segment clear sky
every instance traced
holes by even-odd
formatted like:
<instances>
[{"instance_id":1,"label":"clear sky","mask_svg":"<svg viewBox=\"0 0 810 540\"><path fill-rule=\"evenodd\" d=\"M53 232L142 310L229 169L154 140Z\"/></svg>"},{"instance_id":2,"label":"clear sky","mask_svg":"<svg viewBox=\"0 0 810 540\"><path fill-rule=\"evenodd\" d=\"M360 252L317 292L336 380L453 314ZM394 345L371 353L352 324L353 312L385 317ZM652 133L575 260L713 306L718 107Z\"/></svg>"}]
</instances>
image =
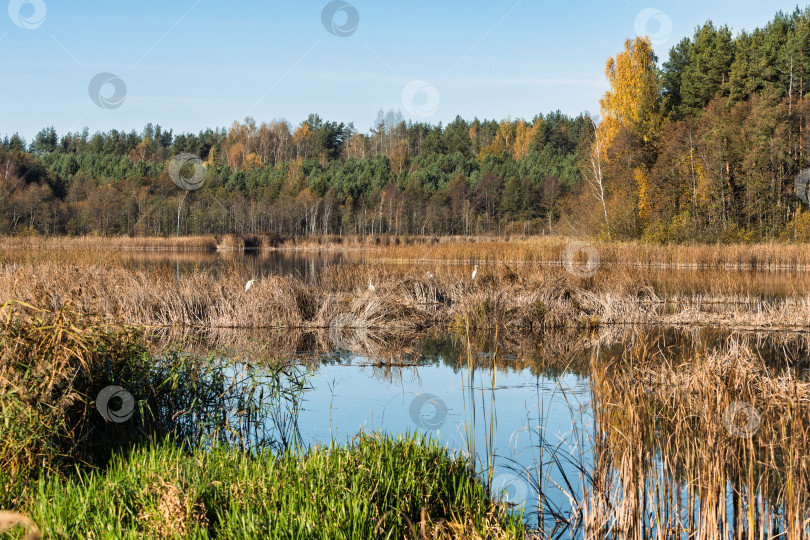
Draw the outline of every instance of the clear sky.
<instances>
[{"instance_id":1,"label":"clear sky","mask_svg":"<svg viewBox=\"0 0 810 540\"><path fill-rule=\"evenodd\" d=\"M0 16L0 135L18 132L29 141L41 128L53 125L60 134L88 127L92 131L113 129L141 131L148 121L181 132L226 126L249 115L259 122L282 118L297 126L310 112L368 131L380 109L396 108L413 121L447 122L457 115L467 118L526 118L557 109L569 114L598 110L598 99L607 87L603 74L606 59L621 50L624 40L644 32L653 36L656 53L665 61L670 47L708 19L730 26L735 33L767 24L778 10L792 11L798 4L788 1L738 0L599 0L576 2L529 0L442 2L435 0L388 1L352 0L336 4L321 0L273 1L175 0L126 2L105 0L3 0Z\"/></svg>"}]
</instances>

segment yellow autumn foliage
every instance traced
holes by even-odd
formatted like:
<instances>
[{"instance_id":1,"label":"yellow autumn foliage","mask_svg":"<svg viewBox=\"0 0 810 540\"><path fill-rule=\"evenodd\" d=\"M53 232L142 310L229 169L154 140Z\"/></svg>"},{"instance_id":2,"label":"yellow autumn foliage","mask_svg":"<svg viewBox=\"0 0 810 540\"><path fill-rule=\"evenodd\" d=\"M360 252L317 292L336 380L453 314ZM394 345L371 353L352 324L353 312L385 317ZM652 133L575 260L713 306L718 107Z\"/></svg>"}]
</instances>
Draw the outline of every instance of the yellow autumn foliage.
<instances>
[{"instance_id":1,"label":"yellow autumn foliage","mask_svg":"<svg viewBox=\"0 0 810 540\"><path fill-rule=\"evenodd\" d=\"M625 127L640 135L645 142L652 141L660 130L663 120L659 107L660 84L655 54L647 37L625 41L625 50L607 61L605 72L610 88L600 101L602 120L600 127L604 132L606 149L612 143L621 127Z\"/></svg>"}]
</instances>

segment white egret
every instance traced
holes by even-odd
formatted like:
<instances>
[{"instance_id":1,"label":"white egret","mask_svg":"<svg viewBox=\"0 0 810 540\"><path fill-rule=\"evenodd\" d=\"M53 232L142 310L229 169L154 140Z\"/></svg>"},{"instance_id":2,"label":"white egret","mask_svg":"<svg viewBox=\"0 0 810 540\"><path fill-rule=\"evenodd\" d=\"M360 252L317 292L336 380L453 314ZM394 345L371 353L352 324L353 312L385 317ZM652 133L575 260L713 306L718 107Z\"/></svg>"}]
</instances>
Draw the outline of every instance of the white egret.
<instances>
[{"instance_id":1,"label":"white egret","mask_svg":"<svg viewBox=\"0 0 810 540\"><path fill-rule=\"evenodd\" d=\"M478 265L476 264L472 273L472 280L474 281L476 278L478 270Z\"/></svg>"},{"instance_id":2,"label":"white egret","mask_svg":"<svg viewBox=\"0 0 810 540\"><path fill-rule=\"evenodd\" d=\"M248 281L245 286L245 293L247 293L252 287L255 281L255 280L252 279Z\"/></svg>"},{"instance_id":3,"label":"white egret","mask_svg":"<svg viewBox=\"0 0 810 540\"><path fill-rule=\"evenodd\" d=\"M373 292L377 289L376 288L372 283L371 278L369 278L369 285L368 290L372 292Z\"/></svg>"}]
</instances>

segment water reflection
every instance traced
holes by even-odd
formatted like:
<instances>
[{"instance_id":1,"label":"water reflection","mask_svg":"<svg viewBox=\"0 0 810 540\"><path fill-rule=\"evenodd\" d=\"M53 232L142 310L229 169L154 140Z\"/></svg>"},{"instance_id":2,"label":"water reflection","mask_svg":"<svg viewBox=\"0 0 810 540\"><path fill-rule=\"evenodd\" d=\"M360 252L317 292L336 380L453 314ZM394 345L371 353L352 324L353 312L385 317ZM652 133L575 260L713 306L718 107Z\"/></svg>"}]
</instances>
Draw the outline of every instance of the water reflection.
<instances>
[{"instance_id":1,"label":"water reflection","mask_svg":"<svg viewBox=\"0 0 810 540\"><path fill-rule=\"evenodd\" d=\"M729 336L722 346L694 354L648 349L646 344L626 351L622 357L593 356L590 379L597 426L592 446L591 485L582 498L582 528L588 536L603 537L610 530L623 537L647 537L659 534L664 537L804 538L810 530L809 467L810 463L810 409L806 406L810 380L786 362L760 354L782 344L787 350L792 340L778 337L769 345L744 334ZM806 364L806 353L799 358Z\"/></svg>"},{"instance_id":2,"label":"water reflection","mask_svg":"<svg viewBox=\"0 0 810 540\"><path fill-rule=\"evenodd\" d=\"M296 251L226 251L216 252L202 251L180 252L165 252L143 251L120 252L116 254L124 263L136 268L152 268L167 267L181 275L197 270L210 270L215 274L236 264L248 268L254 277L259 278L269 275L294 275L309 283L316 281L324 267L360 258L345 252L326 251L300 252Z\"/></svg>"},{"instance_id":3,"label":"water reflection","mask_svg":"<svg viewBox=\"0 0 810 540\"><path fill-rule=\"evenodd\" d=\"M683 531L731 530L762 531L785 530L785 520L805 510L807 483L791 488L799 499L786 500L787 481L805 482L810 467L805 435L810 429L810 409L794 406L809 396L810 334L781 332L742 333L719 329L627 328L549 332L531 344L482 350L462 336L433 332L380 356L329 349L328 336L293 339L296 344L273 355L307 367L309 388L304 394L297 426L303 445L341 444L363 430L403 434L418 429L475 458L480 476L502 500L525 510L527 521L546 530L600 537L631 535L645 538L660 530L661 537L680 537ZM723 411L733 399L749 400L762 410L762 429L751 439L736 437L723 425ZM777 391L808 387L808 394L794 393L796 401L784 401ZM734 363L740 348L746 349L744 370ZM254 333L251 339L270 352L269 341ZM302 349L301 344L326 343L324 350ZM744 520L747 511L756 514L756 524ZM763 395L771 395L765 404L755 401ZM612 536L602 524L611 522Z\"/></svg>"},{"instance_id":4,"label":"water reflection","mask_svg":"<svg viewBox=\"0 0 810 540\"><path fill-rule=\"evenodd\" d=\"M528 472L537 470L540 457L536 447L536 431L542 429L546 437L571 449L575 447L573 421L585 423L591 414L589 381L573 373L554 378L532 374L528 368L501 373L485 368L476 368L474 377L464 368L460 369L433 359L421 365L398 369L395 374L381 369L366 357L348 356L338 362L317 367L310 381L313 389L307 393L299 419L302 438L320 445L345 442L361 431L382 431L390 433L425 432L446 444L448 448L475 455L484 481L490 475L495 489L504 488L503 495L525 508L531 520L536 514L537 498ZM561 471L553 471L552 479L562 482ZM561 508L565 502L560 495L553 500Z\"/></svg>"}]
</instances>

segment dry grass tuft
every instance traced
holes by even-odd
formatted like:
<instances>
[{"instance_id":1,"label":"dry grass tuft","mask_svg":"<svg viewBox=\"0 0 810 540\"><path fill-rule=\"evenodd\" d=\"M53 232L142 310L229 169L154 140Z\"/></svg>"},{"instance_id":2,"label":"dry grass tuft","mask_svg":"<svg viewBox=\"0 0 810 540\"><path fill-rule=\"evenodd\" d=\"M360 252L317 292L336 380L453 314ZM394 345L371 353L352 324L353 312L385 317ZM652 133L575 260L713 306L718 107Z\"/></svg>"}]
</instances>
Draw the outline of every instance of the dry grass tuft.
<instances>
[{"instance_id":1,"label":"dry grass tuft","mask_svg":"<svg viewBox=\"0 0 810 540\"><path fill-rule=\"evenodd\" d=\"M609 529L630 537L653 535L669 536L671 531L681 531L691 537L724 538L727 531L740 537L796 539L806 537L809 525L810 508L810 382L792 369L777 369L767 364L745 341L734 337L723 348L677 358L642 342L632 347L624 359L592 364L597 421L594 474L596 480L583 504L587 532L598 536Z\"/></svg>"},{"instance_id":2,"label":"dry grass tuft","mask_svg":"<svg viewBox=\"0 0 810 540\"><path fill-rule=\"evenodd\" d=\"M157 503L155 508L143 508L138 518L141 527L151 536L159 538L167 538L186 537L191 529L207 528L209 524L205 505L197 496L190 496L177 486L158 479L152 489L157 490L156 497Z\"/></svg>"},{"instance_id":3,"label":"dry grass tuft","mask_svg":"<svg viewBox=\"0 0 810 540\"><path fill-rule=\"evenodd\" d=\"M21 540L42 540L42 534L38 527L31 519L24 515L19 513L7 511L0 511L0 533L4 533L21 527L26 533Z\"/></svg>"}]
</instances>

